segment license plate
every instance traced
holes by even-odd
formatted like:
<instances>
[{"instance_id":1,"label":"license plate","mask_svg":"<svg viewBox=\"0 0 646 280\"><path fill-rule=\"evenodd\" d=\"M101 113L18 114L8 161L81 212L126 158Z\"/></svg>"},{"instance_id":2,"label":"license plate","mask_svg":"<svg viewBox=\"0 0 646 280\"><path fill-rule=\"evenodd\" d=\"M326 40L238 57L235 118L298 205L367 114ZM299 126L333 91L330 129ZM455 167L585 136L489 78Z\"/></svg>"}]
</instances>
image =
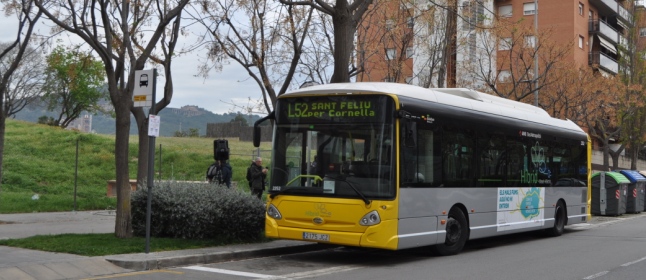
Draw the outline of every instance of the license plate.
<instances>
[{"instance_id":1,"label":"license plate","mask_svg":"<svg viewBox=\"0 0 646 280\"><path fill-rule=\"evenodd\" d=\"M329 234L319 234L315 233L303 232L303 239L305 240L309 240L322 241L329 242Z\"/></svg>"}]
</instances>

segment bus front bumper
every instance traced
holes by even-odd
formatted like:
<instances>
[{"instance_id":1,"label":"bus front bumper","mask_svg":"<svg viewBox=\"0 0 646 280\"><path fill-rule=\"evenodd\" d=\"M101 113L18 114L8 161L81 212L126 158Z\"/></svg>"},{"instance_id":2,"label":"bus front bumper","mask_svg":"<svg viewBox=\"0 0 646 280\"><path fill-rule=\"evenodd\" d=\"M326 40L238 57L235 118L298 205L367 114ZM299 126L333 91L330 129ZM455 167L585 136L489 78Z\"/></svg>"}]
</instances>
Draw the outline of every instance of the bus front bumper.
<instances>
[{"instance_id":1,"label":"bus front bumper","mask_svg":"<svg viewBox=\"0 0 646 280\"><path fill-rule=\"evenodd\" d=\"M347 232L326 230L324 225L317 229L304 228L282 227L278 225L277 221L269 217L265 221L265 236L271 238L307 241L344 246L365 247L393 250L397 250L397 224L395 220L383 221L380 224L366 227L364 232Z\"/></svg>"}]
</instances>

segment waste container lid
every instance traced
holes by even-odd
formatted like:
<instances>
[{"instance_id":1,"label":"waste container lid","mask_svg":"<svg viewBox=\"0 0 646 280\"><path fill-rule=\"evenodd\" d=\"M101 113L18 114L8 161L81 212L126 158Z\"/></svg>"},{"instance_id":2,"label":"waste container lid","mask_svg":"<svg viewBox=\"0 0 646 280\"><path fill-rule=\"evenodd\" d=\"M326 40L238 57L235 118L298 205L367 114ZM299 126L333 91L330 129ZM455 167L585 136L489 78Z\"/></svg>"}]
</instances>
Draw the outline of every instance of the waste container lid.
<instances>
[{"instance_id":1,"label":"waste container lid","mask_svg":"<svg viewBox=\"0 0 646 280\"><path fill-rule=\"evenodd\" d=\"M606 176L610 176L612 178L619 184L627 184L631 183L631 181L619 172L605 172ZM592 175L592 177L600 176L600 173L602 172L597 172Z\"/></svg>"},{"instance_id":2,"label":"waste container lid","mask_svg":"<svg viewBox=\"0 0 646 280\"><path fill-rule=\"evenodd\" d=\"M646 177L645 177L637 171L635 170L620 170L622 171L618 171L623 175L628 179L629 179L631 183L646 181Z\"/></svg>"}]
</instances>

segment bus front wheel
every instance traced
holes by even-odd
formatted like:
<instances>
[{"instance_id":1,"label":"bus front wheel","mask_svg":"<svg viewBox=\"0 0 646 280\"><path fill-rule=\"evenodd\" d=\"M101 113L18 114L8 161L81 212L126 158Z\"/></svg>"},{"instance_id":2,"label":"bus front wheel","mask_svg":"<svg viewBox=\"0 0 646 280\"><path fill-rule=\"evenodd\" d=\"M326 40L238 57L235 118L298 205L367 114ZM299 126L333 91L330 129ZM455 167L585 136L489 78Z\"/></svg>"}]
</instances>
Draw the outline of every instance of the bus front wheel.
<instances>
[{"instance_id":1,"label":"bus front wheel","mask_svg":"<svg viewBox=\"0 0 646 280\"><path fill-rule=\"evenodd\" d=\"M458 254L463 248L469 236L469 232L468 223L464 213L459 208L454 208L449 213L446 225L446 234L445 243L434 245L434 251L438 254L444 256Z\"/></svg>"}]
</instances>

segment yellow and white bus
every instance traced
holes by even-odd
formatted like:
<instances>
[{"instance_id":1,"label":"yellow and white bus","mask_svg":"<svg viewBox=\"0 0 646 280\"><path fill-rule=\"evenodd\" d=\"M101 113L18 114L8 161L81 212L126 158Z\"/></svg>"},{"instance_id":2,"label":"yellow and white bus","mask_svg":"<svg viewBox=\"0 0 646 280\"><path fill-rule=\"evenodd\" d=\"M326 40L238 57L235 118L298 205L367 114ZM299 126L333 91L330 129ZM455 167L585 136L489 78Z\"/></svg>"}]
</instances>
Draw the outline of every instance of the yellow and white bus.
<instances>
[{"instance_id":1,"label":"yellow and white bus","mask_svg":"<svg viewBox=\"0 0 646 280\"><path fill-rule=\"evenodd\" d=\"M270 119L274 121L274 127L267 200L265 233L267 237L394 250L424 246L429 246L442 255L458 254L468 240L520 232L542 230L553 237L561 235L566 225L588 222L589 218L589 203L590 143L588 135L572 121L553 118L545 111L536 107L467 89L453 88L428 89L410 85L389 83L343 83L313 86L280 95L274 112L254 124L254 145L259 146L259 124Z\"/></svg>"}]
</instances>

